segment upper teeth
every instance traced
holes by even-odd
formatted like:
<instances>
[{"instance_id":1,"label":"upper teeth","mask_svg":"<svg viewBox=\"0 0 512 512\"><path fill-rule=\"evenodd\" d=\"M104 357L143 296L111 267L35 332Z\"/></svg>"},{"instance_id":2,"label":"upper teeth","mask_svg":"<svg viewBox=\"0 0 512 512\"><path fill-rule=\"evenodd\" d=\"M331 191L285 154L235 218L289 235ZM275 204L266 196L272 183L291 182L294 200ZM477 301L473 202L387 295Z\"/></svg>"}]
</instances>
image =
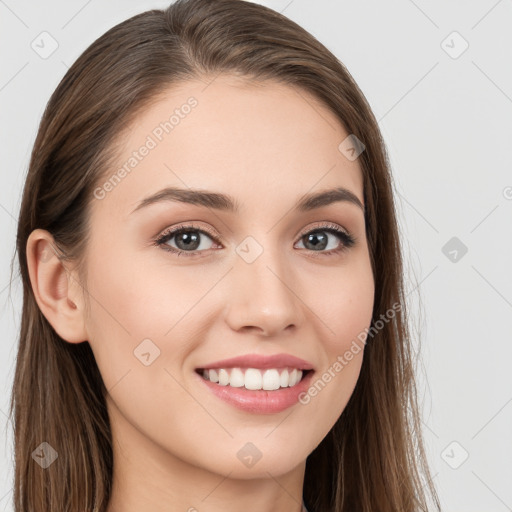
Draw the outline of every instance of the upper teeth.
<instances>
[{"instance_id":1,"label":"upper teeth","mask_svg":"<svg viewBox=\"0 0 512 512\"><path fill-rule=\"evenodd\" d=\"M208 380L224 386L239 387L244 387L250 390L275 390L281 387L291 387L298 383L302 377L302 370L293 369L289 370L268 369L263 370L252 368L248 368L244 370L240 368L231 368L227 369L203 369L203 377Z\"/></svg>"}]
</instances>

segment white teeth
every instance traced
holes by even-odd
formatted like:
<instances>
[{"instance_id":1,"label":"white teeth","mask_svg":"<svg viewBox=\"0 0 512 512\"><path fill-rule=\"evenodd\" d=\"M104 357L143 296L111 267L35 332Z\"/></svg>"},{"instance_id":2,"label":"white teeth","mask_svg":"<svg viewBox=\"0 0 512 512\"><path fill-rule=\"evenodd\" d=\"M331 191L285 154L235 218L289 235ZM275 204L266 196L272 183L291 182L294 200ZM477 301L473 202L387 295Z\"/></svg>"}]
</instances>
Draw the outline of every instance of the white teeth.
<instances>
[{"instance_id":1,"label":"white teeth","mask_svg":"<svg viewBox=\"0 0 512 512\"><path fill-rule=\"evenodd\" d=\"M229 383L230 387L243 387L245 382L243 372L238 368L233 368L231 372Z\"/></svg>"},{"instance_id":2,"label":"white teeth","mask_svg":"<svg viewBox=\"0 0 512 512\"><path fill-rule=\"evenodd\" d=\"M229 369L204 369L202 374L205 379L223 386L228 386L237 388L244 387L249 390L266 390L270 391L293 386L297 384L302 378L303 372L295 368L291 369L285 368L284 370L272 369L261 370L253 368L249 368L244 371L240 368L231 368Z\"/></svg>"},{"instance_id":3,"label":"white teeth","mask_svg":"<svg viewBox=\"0 0 512 512\"><path fill-rule=\"evenodd\" d=\"M229 374L226 369L219 369L219 385L225 386L229 384L229 380L230 378Z\"/></svg>"},{"instance_id":4,"label":"white teeth","mask_svg":"<svg viewBox=\"0 0 512 512\"><path fill-rule=\"evenodd\" d=\"M281 373L280 378L280 386L283 387L288 387L289 383L289 374L287 369L286 369Z\"/></svg>"},{"instance_id":5,"label":"white teeth","mask_svg":"<svg viewBox=\"0 0 512 512\"><path fill-rule=\"evenodd\" d=\"M244 384L246 389L253 390L257 390L262 389L262 381L263 381L261 372L256 369L250 368L246 370L244 377Z\"/></svg>"},{"instance_id":6,"label":"white teeth","mask_svg":"<svg viewBox=\"0 0 512 512\"><path fill-rule=\"evenodd\" d=\"M275 369L270 369L265 371L263 375L263 383L262 388L265 390L272 390L279 389L280 385L280 377L279 372Z\"/></svg>"},{"instance_id":7,"label":"white teeth","mask_svg":"<svg viewBox=\"0 0 512 512\"><path fill-rule=\"evenodd\" d=\"M210 369L212 370L204 370L209 373L208 374L205 378L207 378L212 382L216 383L219 382L219 378L218 373L215 369Z\"/></svg>"}]
</instances>

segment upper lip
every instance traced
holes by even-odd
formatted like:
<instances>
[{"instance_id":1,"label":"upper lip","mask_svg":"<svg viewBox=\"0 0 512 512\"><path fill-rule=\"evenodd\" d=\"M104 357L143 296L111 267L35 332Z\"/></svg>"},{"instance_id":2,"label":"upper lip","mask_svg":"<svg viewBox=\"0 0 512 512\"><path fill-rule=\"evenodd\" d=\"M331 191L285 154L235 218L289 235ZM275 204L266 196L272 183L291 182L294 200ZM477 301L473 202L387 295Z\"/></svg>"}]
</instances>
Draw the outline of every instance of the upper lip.
<instances>
[{"instance_id":1,"label":"upper lip","mask_svg":"<svg viewBox=\"0 0 512 512\"><path fill-rule=\"evenodd\" d=\"M200 367L201 369L230 368L238 367L262 369L286 367L290 367L302 370L309 370L313 369L313 365L305 360L289 354L281 353L282 354L269 355L249 354L221 360L206 364Z\"/></svg>"}]
</instances>

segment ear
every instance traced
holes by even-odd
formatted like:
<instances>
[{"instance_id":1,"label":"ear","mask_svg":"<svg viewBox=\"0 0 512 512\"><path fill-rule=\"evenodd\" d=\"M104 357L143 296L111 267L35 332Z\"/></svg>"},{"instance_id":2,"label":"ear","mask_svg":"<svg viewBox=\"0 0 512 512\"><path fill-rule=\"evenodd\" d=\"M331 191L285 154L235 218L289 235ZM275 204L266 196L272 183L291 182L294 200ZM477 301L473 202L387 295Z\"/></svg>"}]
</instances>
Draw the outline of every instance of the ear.
<instances>
[{"instance_id":1,"label":"ear","mask_svg":"<svg viewBox=\"0 0 512 512\"><path fill-rule=\"evenodd\" d=\"M53 237L47 230L36 229L29 235L26 248L27 262L30 279L35 298L41 311L57 333L61 338L71 343L79 343L88 340L84 322L84 310L80 284L77 277L65 267L64 262L59 258Z\"/></svg>"}]
</instances>

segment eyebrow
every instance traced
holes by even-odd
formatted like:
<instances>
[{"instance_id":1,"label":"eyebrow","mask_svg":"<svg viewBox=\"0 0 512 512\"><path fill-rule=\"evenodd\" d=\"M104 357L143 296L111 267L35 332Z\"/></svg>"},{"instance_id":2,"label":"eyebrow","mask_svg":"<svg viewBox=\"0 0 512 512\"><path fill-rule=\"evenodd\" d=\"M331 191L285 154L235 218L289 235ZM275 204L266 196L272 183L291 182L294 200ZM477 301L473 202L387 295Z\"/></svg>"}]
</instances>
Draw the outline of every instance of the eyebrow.
<instances>
[{"instance_id":1,"label":"eyebrow","mask_svg":"<svg viewBox=\"0 0 512 512\"><path fill-rule=\"evenodd\" d=\"M232 213L238 213L240 209L240 204L237 200L226 194L196 189L185 189L173 187L167 187L154 194L143 199L135 208L132 213L153 204L170 201L180 202L202 206ZM301 197L294 207L295 211L305 212L338 202L347 202L356 205L364 212L364 206L356 195L348 189L341 187L308 194Z\"/></svg>"}]
</instances>

